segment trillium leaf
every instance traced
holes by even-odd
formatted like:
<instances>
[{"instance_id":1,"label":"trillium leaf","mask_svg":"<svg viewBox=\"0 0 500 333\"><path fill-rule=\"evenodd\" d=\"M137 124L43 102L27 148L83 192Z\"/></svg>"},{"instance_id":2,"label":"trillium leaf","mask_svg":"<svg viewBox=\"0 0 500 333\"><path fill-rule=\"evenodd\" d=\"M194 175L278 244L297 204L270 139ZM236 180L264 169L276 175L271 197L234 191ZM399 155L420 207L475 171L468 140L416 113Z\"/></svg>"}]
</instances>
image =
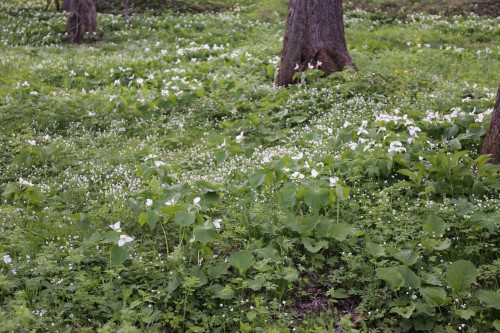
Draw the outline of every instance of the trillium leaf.
<instances>
[{"instance_id":1,"label":"trillium leaf","mask_svg":"<svg viewBox=\"0 0 500 333\"><path fill-rule=\"evenodd\" d=\"M141 226L145 224L147 224L150 228L152 231L155 227L159 219L159 217L154 210L148 210L145 212L140 213L139 218L139 222Z\"/></svg>"},{"instance_id":2,"label":"trillium leaf","mask_svg":"<svg viewBox=\"0 0 500 333\"><path fill-rule=\"evenodd\" d=\"M412 315L416 308L416 304L412 303L408 306L404 307L395 307L391 308L390 312L393 313L395 313L406 319L410 318L411 314Z\"/></svg>"},{"instance_id":3,"label":"trillium leaf","mask_svg":"<svg viewBox=\"0 0 500 333\"><path fill-rule=\"evenodd\" d=\"M255 259L251 252L242 250L232 254L229 259L229 263L240 271L240 273L243 273L255 264Z\"/></svg>"},{"instance_id":4,"label":"trillium leaf","mask_svg":"<svg viewBox=\"0 0 500 333\"><path fill-rule=\"evenodd\" d=\"M220 262L220 263L212 267L208 270L208 274L212 279L216 279L225 274L227 274L229 266L231 266L229 264L224 262Z\"/></svg>"},{"instance_id":5,"label":"trillium leaf","mask_svg":"<svg viewBox=\"0 0 500 333\"><path fill-rule=\"evenodd\" d=\"M412 250L406 250L393 254L394 258L398 260L402 263L408 266L411 266L417 262L419 258L419 253Z\"/></svg>"},{"instance_id":6,"label":"trillium leaf","mask_svg":"<svg viewBox=\"0 0 500 333\"><path fill-rule=\"evenodd\" d=\"M127 258L129 253L127 247L123 246L119 247L116 243L111 249L111 261L114 266L120 266Z\"/></svg>"},{"instance_id":7,"label":"trillium leaf","mask_svg":"<svg viewBox=\"0 0 500 333\"><path fill-rule=\"evenodd\" d=\"M196 241L198 241L205 245L210 242L214 241L218 238L218 234L216 230L213 227L209 226L203 226L201 227L196 227L193 231Z\"/></svg>"},{"instance_id":8,"label":"trillium leaf","mask_svg":"<svg viewBox=\"0 0 500 333\"><path fill-rule=\"evenodd\" d=\"M398 290L404 285L405 281L403 277L396 268L392 267L388 268L378 268L376 271L377 276L383 280L384 280L387 285L391 290L396 291Z\"/></svg>"},{"instance_id":9,"label":"trillium leaf","mask_svg":"<svg viewBox=\"0 0 500 333\"><path fill-rule=\"evenodd\" d=\"M310 188L306 188L304 192L304 202L308 205L312 212L316 213L329 202L330 198L330 193L328 189L324 188L314 189Z\"/></svg>"},{"instance_id":10,"label":"trillium leaf","mask_svg":"<svg viewBox=\"0 0 500 333\"><path fill-rule=\"evenodd\" d=\"M264 170L260 170L255 172L249 176L249 183L252 188L256 188L263 184L266 178L266 173Z\"/></svg>"},{"instance_id":11,"label":"trillium leaf","mask_svg":"<svg viewBox=\"0 0 500 333\"><path fill-rule=\"evenodd\" d=\"M326 236L331 237L340 242L346 240L349 235L353 234L358 231L358 229L349 224L341 223L334 223L336 224L331 224L328 229L327 234Z\"/></svg>"},{"instance_id":12,"label":"trillium leaf","mask_svg":"<svg viewBox=\"0 0 500 333\"><path fill-rule=\"evenodd\" d=\"M423 232L429 236L439 237L439 236L444 234L446 229L446 225L443 219L438 216L434 215L429 215L423 226Z\"/></svg>"},{"instance_id":13,"label":"trillium leaf","mask_svg":"<svg viewBox=\"0 0 500 333\"><path fill-rule=\"evenodd\" d=\"M224 286L223 288L220 284L216 284L208 288L213 292L214 296L212 297L226 300L228 299L232 299L234 296L234 290L228 285Z\"/></svg>"},{"instance_id":14,"label":"trillium leaf","mask_svg":"<svg viewBox=\"0 0 500 333\"><path fill-rule=\"evenodd\" d=\"M402 265L397 267L398 272L401 274L405 281L405 287L408 288L416 289L420 287L421 283L420 278L408 267L404 265Z\"/></svg>"},{"instance_id":15,"label":"trillium leaf","mask_svg":"<svg viewBox=\"0 0 500 333\"><path fill-rule=\"evenodd\" d=\"M174 219L175 223L179 225L180 226L188 226L194 223L196 219L196 212L192 211L190 211L182 210L175 213Z\"/></svg>"},{"instance_id":16,"label":"trillium leaf","mask_svg":"<svg viewBox=\"0 0 500 333\"><path fill-rule=\"evenodd\" d=\"M467 320L468 320L475 315L475 311L474 311L470 309L465 310L463 309L457 309L453 312L461 318Z\"/></svg>"},{"instance_id":17,"label":"trillium leaf","mask_svg":"<svg viewBox=\"0 0 500 333\"><path fill-rule=\"evenodd\" d=\"M367 253L376 258L378 258L385 255L385 250L383 246L381 245L370 242L367 242L366 245L365 249Z\"/></svg>"},{"instance_id":18,"label":"trillium leaf","mask_svg":"<svg viewBox=\"0 0 500 333\"><path fill-rule=\"evenodd\" d=\"M472 262L464 260L459 260L448 266L445 280L455 293L459 294L463 294L469 291L469 287L472 283L476 281L477 273L476 268Z\"/></svg>"},{"instance_id":19,"label":"trillium leaf","mask_svg":"<svg viewBox=\"0 0 500 333\"><path fill-rule=\"evenodd\" d=\"M421 288L419 289L420 293L426 302L428 304L433 307L434 307L449 303L449 298L448 300L446 296L446 292L443 288L437 287L429 287L427 288Z\"/></svg>"},{"instance_id":20,"label":"trillium leaf","mask_svg":"<svg viewBox=\"0 0 500 333\"><path fill-rule=\"evenodd\" d=\"M308 251L312 253L316 253L320 251L321 249L329 247L328 246L328 242L324 241L317 241L308 237L301 237L301 242Z\"/></svg>"},{"instance_id":21,"label":"trillium leaf","mask_svg":"<svg viewBox=\"0 0 500 333\"><path fill-rule=\"evenodd\" d=\"M475 294L476 298L480 300L486 307L493 308L500 310L500 293L498 292L484 290L480 290Z\"/></svg>"},{"instance_id":22,"label":"trillium leaf","mask_svg":"<svg viewBox=\"0 0 500 333\"><path fill-rule=\"evenodd\" d=\"M255 253L259 256L264 259L269 259L273 261L275 261L279 259L280 257L279 252L274 248L271 245L267 246L267 247L255 250Z\"/></svg>"}]
</instances>

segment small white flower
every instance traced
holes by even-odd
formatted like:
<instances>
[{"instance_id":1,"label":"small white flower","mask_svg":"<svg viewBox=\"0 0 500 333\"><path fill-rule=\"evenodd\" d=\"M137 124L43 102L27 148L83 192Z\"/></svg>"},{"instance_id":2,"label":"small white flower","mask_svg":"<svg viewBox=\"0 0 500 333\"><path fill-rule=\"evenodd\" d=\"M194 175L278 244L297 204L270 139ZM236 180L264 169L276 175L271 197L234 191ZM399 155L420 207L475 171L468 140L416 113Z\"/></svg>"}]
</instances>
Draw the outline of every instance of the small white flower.
<instances>
[{"instance_id":1,"label":"small white flower","mask_svg":"<svg viewBox=\"0 0 500 333\"><path fill-rule=\"evenodd\" d=\"M406 152L406 148L403 147L401 142L397 141L395 141L390 143L390 147L388 150L388 152L393 152L397 153Z\"/></svg>"},{"instance_id":2,"label":"small white flower","mask_svg":"<svg viewBox=\"0 0 500 333\"><path fill-rule=\"evenodd\" d=\"M214 221L213 224L216 229L220 229L221 227L221 222L222 220L220 219L218 219Z\"/></svg>"},{"instance_id":3,"label":"small white flower","mask_svg":"<svg viewBox=\"0 0 500 333\"><path fill-rule=\"evenodd\" d=\"M418 132L421 132L421 129L418 127L412 126L411 125L408 129L410 135L413 136L417 135Z\"/></svg>"},{"instance_id":4,"label":"small white flower","mask_svg":"<svg viewBox=\"0 0 500 333\"><path fill-rule=\"evenodd\" d=\"M319 173L314 169L312 169L311 172L311 177L315 178L317 177Z\"/></svg>"},{"instance_id":5,"label":"small white flower","mask_svg":"<svg viewBox=\"0 0 500 333\"><path fill-rule=\"evenodd\" d=\"M120 237L118 241L118 246L122 246L126 243L134 241L132 240L134 239L126 235L120 235Z\"/></svg>"},{"instance_id":6,"label":"small white flower","mask_svg":"<svg viewBox=\"0 0 500 333\"><path fill-rule=\"evenodd\" d=\"M139 85L142 85L144 81L144 79L142 78L137 78L136 81Z\"/></svg>"},{"instance_id":7,"label":"small white flower","mask_svg":"<svg viewBox=\"0 0 500 333\"><path fill-rule=\"evenodd\" d=\"M299 69L299 65L297 62L296 65L294 68L294 70L298 70Z\"/></svg>"},{"instance_id":8,"label":"small white flower","mask_svg":"<svg viewBox=\"0 0 500 333\"><path fill-rule=\"evenodd\" d=\"M350 144L348 145L351 150L355 150L357 147L357 143L353 142L350 142L352 143L348 143Z\"/></svg>"},{"instance_id":9,"label":"small white flower","mask_svg":"<svg viewBox=\"0 0 500 333\"><path fill-rule=\"evenodd\" d=\"M19 182L22 186L23 185L33 186L33 183L25 180L23 178L19 178Z\"/></svg>"},{"instance_id":10,"label":"small white flower","mask_svg":"<svg viewBox=\"0 0 500 333\"><path fill-rule=\"evenodd\" d=\"M199 201L200 203L201 199L200 197L195 197L193 201L194 205L199 206Z\"/></svg>"},{"instance_id":11,"label":"small white flower","mask_svg":"<svg viewBox=\"0 0 500 333\"><path fill-rule=\"evenodd\" d=\"M170 200L165 202L165 205L168 206L172 206L175 202L175 200L173 199Z\"/></svg>"},{"instance_id":12,"label":"small white flower","mask_svg":"<svg viewBox=\"0 0 500 333\"><path fill-rule=\"evenodd\" d=\"M5 264L10 264L12 261L12 257L11 259L10 255L4 255L3 258Z\"/></svg>"},{"instance_id":13,"label":"small white flower","mask_svg":"<svg viewBox=\"0 0 500 333\"><path fill-rule=\"evenodd\" d=\"M243 141L244 137L244 133L242 130L241 133L237 136L236 137L236 141L237 143L241 143Z\"/></svg>"},{"instance_id":14,"label":"small white flower","mask_svg":"<svg viewBox=\"0 0 500 333\"><path fill-rule=\"evenodd\" d=\"M330 177L329 180L331 186L335 185L335 183L336 185L339 179L338 177Z\"/></svg>"},{"instance_id":15,"label":"small white flower","mask_svg":"<svg viewBox=\"0 0 500 333\"><path fill-rule=\"evenodd\" d=\"M28 143L33 146L36 145L36 140L27 140Z\"/></svg>"},{"instance_id":16,"label":"small white flower","mask_svg":"<svg viewBox=\"0 0 500 333\"><path fill-rule=\"evenodd\" d=\"M109 225L110 228L117 232L121 232L122 230L121 231L120 221L116 222L115 224Z\"/></svg>"},{"instance_id":17,"label":"small white flower","mask_svg":"<svg viewBox=\"0 0 500 333\"><path fill-rule=\"evenodd\" d=\"M146 206L149 207L153 205L153 200L151 199L147 199L146 202Z\"/></svg>"},{"instance_id":18,"label":"small white flower","mask_svg":"<svg viewBox=\"0 0 500 333\"><path fill-rule=\"evenodd\" d=\"M161 161L155 161L154 163L156 167L158 167L166 165L167 164Z\"/></svg>"},{"instance_id":19,"label":"small white flower","mask_svg":"<svg viewBox=\"0 0 500 333\"><path fill-rule=\"evenodd\" d=\"M196 240L195 236L193 236L189 241L190 243L194 243Z\"/></svg>"},{"instance_id":20,"label":"small white flower","mask_svg":"<svg viewBox=\"0 0 500 333\"><path fill-rule=\"evenodd\" d=\"M299 160L303 158L303 153L301 152L294 157L292 158L298 160Z\"/></svg>"}]
</instances>

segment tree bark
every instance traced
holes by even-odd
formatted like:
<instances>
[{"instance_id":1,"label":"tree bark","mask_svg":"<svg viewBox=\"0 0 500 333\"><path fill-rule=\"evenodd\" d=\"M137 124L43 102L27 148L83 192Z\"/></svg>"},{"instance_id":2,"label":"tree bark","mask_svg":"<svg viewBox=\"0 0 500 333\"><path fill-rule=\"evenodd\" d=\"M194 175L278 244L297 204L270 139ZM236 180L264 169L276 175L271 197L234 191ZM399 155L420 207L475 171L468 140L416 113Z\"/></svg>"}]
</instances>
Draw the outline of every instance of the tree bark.
<instances>
[{"instance_id":1,"label":"tree bark","mask_svg":"<svg viewBox=\"0 0 500 333\"><path fill-rule=\"evenodd\" d=\"M67 30L70 42L78 44L95 40L95 36L97 33L97 23L96 19L97 15L95 4L93 0L70 0L69 3Z\"/></svg>"},{"instance_id":2,"label":"tree bark","mask_svg":"<svg viewBox=\"0 0 500 333\"><path fill-rule=\"evenodd\" d=\"M322 70L326 76L337 71L342 71L347 65L355 68L355 64L348 52L345 39L342 0L289 0L288 13L280 68L276 80L276 86L286 86L298 82L292 78L296 72L302 72L307 70L309 66Z\"/></svg>"},{"instance_id":3,"label":"tree bark","mask_svg":"<svg viewBox=\"0 0 500 333\"><path fill-rule=\"evenodd\" d=\"M491 154L493 158L491 162L495 164L500 164L500 85L499 85L494 108L492 116L491 124L484 140L483 145L480 152L482 154Z\"/></svg>"},{"instance_id":4,"label":"tree bark","mask_svg":"<svg viewBox=\"0 0 500 333\"><path fill-rule=\"evenodd\" d=\"M71 0L63 0L62 8L62 12L63 11L69 12L70 6L70 4Z\"/></svg>"}]
</instances>

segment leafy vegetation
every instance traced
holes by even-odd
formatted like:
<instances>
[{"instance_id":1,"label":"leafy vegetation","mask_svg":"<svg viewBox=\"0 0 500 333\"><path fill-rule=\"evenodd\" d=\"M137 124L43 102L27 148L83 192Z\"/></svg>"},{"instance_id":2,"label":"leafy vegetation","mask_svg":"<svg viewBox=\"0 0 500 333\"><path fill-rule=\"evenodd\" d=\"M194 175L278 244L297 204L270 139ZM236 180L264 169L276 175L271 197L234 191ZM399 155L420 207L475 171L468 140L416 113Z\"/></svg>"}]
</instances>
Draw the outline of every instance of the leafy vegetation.
<instances>
[{"instance_id":1,"label":"leafy vegetation","mask_svg":"<svg viewBox=\"0 0 500 333\"><path fill-rule=\"evenodd\" d=\"M289 332L414 332L489 332L500 330L499 243L500 172L476 152L489 124L500 67L500 19L471 15L449 17L414 13L399 19L387 14L354 9L346 11L346 38L359 72L345 71L320 80L314 69L304 75L304 84L285 89L273 87L284 31L283 16L268 10L270 2L241 2L222 12L192 13L167 12L160 15L134 14L129 28L120 16L99 13L98 24L105 41L94 45L75 46L64 43L65 15L43 11L43 3L8 1L0 3L0 189L3 194L0 209L0 332L56 331L65 332Z\"/></svg>"}]
</instances>

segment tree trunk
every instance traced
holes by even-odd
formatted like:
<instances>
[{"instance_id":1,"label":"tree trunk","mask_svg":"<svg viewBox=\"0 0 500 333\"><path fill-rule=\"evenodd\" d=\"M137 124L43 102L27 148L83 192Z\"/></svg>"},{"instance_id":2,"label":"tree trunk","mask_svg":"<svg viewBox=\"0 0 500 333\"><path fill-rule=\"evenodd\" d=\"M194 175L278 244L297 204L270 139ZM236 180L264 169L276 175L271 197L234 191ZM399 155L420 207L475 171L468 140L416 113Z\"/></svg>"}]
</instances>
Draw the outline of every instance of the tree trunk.
<instances>
[{"instance_id":1,"label":"tree trunk","mask_svg":"<svg viewBox=\"0 0 500 333\"><path fill-rule=\"evenodd\" d=\"M63 11L69 12L70 6L70 4L71 0L63 0L62 8L62 12Z\"/></svg>"},{"instance_id":2,"label":"tree trunk","mask_svg":"<svg viewBox=\"0 0 500 333\"><path fill-rule=\"evenodd\" d=\"M492 117L491 123L489 129L487 133L480 152L482 154L491 154L493 158L491 162L495 164L500 164L500 85L499 85Z\"/></svg>"},{"instance_id":3,"label":"tree trunk","mask_svg":"<svg viewBox=\"0 0 500 333\"><path fill-rule=\"evenodd\" d=\"M322 70L326 76L337 71L342 71L347 65L355 68L355 64L348 52L345 39L344 28L342 0L289 0L288 14L280 67L276 80L276 86L286 86L298 82L292 78L296 72L302 72L307 70L309 66Z\"/></svg>"},{"instance_id":4,"label":"tree trunk","mask_svg":"<svg viewBox=\"0 0 500 333\"><path fill-rule=\"evenodd\" d=\"M96 39L97 27L96 16L97 16L95 4L93 0L69 0L69 12L67 30L70 42L79 44L85 42L89 42Z\"/></svg>"}]
</instances>

